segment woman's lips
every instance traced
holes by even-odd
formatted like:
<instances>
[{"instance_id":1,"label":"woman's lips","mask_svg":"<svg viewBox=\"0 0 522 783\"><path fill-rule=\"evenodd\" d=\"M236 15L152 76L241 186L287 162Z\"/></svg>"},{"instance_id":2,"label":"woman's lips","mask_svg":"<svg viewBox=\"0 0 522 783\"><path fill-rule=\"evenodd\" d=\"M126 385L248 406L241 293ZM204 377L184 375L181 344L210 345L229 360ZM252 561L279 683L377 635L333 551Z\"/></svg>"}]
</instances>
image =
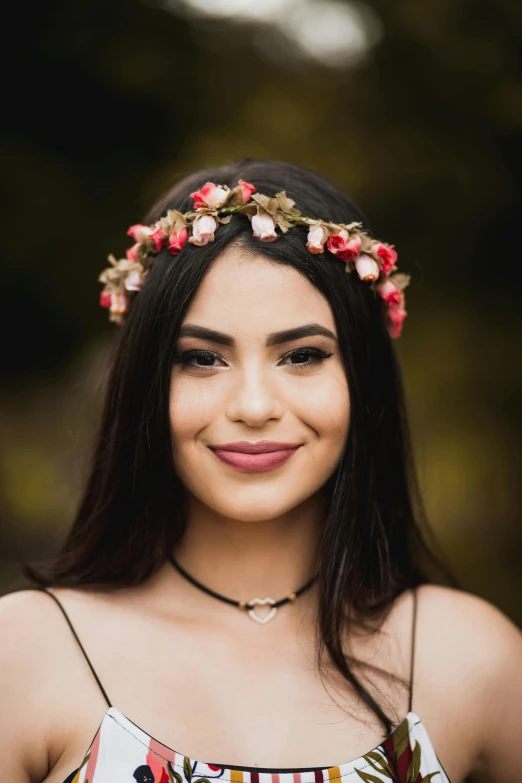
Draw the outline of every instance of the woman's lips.
<instances>
[{"instance_id":1,"label":"woman's lips","mask_svg":"<svg viewBox=\"0 0 522 783\"><path fill-rule=\"evenodd\" d=\"M211 450L221 461L237 470L244 472L251 472L271 470L282 465L289 460L292 456L301 446L298 446L294 448L277 451L264 452L256 454L252 454L212 448Z\"/></svg>"}]
</instances>

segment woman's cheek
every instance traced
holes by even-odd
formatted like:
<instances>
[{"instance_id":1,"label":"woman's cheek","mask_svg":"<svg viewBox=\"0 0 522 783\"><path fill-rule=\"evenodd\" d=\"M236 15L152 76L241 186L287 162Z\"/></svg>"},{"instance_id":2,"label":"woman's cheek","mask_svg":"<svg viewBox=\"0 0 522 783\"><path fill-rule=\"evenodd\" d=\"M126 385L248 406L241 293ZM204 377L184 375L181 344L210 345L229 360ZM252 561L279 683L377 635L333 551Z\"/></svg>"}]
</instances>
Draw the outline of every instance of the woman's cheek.
<instances>
[{"instance_id":1,"label":"woman's cheek","mask_svg":"<svg viewBox=\"0 0 522 783\"><path fill-rule=\"evenodd\" d=\"M319 381L305 389L301 389L301 393L296 396L296 411L297 415L315 429L319 436L328 437L334 436L336 440L347 436L350 413L350 402L348 384L345 376L341 373L335 373L316 379Z\"/></svg>"},{"instance_id":2,"label":"woman's cheek","mask_svg":"<svg viewBox=\"0 0 522 783\"><path fill-rule=\"evenodd\" d=\"M216 389L212 384L202 383L200 379L190 377L174 376L171 385L170 393L169 414L172 433L176 439L182 439L197 432L210 423L215 416L215 412L220 404Z\"/></svg>"}]
</instances>

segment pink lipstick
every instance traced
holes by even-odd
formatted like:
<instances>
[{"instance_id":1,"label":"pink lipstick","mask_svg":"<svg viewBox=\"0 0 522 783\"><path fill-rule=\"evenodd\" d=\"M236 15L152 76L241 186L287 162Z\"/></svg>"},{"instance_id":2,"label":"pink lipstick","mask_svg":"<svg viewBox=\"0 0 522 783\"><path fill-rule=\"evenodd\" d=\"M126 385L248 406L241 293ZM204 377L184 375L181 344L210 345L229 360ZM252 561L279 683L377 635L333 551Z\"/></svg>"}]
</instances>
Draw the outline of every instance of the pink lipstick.
<instances>
[{"instance_id":1,"label":"pink lipstick","mask_svg":"<svg viewBox=\"0 0 522 783\"><path fill-rule=\"evenodd\" d=\"M241 442L221 444L209 447L222 462L242 472L256 472L270 470L280 466L289 460L302 444L288 443L273 441L259 441L253 444L242 440Z\"/></svg>"}]
</instances>

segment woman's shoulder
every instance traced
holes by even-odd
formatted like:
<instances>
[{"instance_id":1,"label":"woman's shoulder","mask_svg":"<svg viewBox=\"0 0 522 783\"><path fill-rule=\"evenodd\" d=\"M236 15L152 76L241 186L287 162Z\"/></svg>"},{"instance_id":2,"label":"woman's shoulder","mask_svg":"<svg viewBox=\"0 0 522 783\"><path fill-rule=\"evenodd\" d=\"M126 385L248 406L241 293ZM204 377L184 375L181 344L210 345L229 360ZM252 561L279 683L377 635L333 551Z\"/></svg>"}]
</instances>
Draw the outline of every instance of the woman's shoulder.
<instances>
[{"instance_id":1,"label":"woman's shoulder","mask_svg":"<svg viewBox=\"0 0 522 783\"><path fill-rule=\"evenodd\" d=\"M522 654L522 632L511 618L493 603L478 595L464 590L433 584L424 584L417 587L417 639L422 643L423 638L440 655L447 651L447 656L456 661L466 660L469 669L474 666L480 670L483 681L488 675L495 675L500 665L505 665L514 655L515 659Z\"/></svg>"},{"instance_id":2,"label":"woman's shoulder","mask_svg":"<svg viewBox=\"0 0 522 783\"><path fill-rule=\"evenodd\" d=\"M14 666L23 666L28 658L41 659L46 650L45 640L55 632L59 633L56 612L52 605L52 599L41 590L28 588L8 593L0 597L0 633L3 642L0 646L0 661L11 658L10 663ZM38 639L39 643L34 645Z\"/></svg>"},{"instance_id":3,"label":"woman's shoulder","mask_svg":"<svg viewBox=\"0 0 522 783\"><path fill-rule=\"evenodd\" d=\"M439 688L443 683L467 692L472 699L489 698L489 692L507 666L512 670L522 665L522 632L511 618L493 603L482 597L466 590L430 583L416 586L417 608L414 640L415 644L414 654L418 680L436 684L440 674ZM391 616L392 622L391 631L405 639L411 639L413 612L412 591L407 589L396 600Z\"/></svg>"},{"instance_id":4,"label":"woman's shoulder","mask_svg":"<svg viewBox=\"0 0 522 783\"><path fill-rule=\"evenodd\" d=\"M4 643L1 647L1 653L7 655L18 650L21 645L31 655L31 648L26 645L36 638L40 639L38 652L40 656L45 654L45 639L54 640L62 634L63 617L55 601L43 590L36 588L26 588L4 594L0 598L0 628ZM48 591L52 593L60 600L65 596L66 600L68 595L81 594L81 590L59 589L52 588Z\"/></svg>"},{"instance_id":5,"label":"woman's shoulder","mask_svg":"<svg viewBox=\"0 0 522 783\"><path fill-rule=\"evenodd\" d=\"M17 780L42 780L48 772L47 742L42 741L42 733L33 731L37 725L42 728L48 726L46 711L52 712L53 704L50 692L45 693L52 665L53 644L61 636L59 626L50 606L51 599L40 591L27 589L9 593L0 597L0 691L1 695L0 724L0 751L7 776Z\"/></svg>"},{"instance_id":6,"label":"woman's shoulder","mask_svg":"<svg viewBox=\"0 0 522 783\"><path fill-rule=\"evenodd\" d=\"M24 589L8 593L0 597L0 725L0 754L4 760L3 769L7 776L17 780L43 780L68 746L74 742L68 722L72 705L79 705L94 725L99 716L100 704L96 690L88 687L91 683L80 656L75 649L75 642L61 612L52 597L37 589ZM56 594L70 592L72 596L79 591L52 591ZM87 743L88 731L81 741Z\"/></svg>"},{"instance_id":7,"label":"woman's shoulder","mask_svg":"<svg viewBox=\"0 0 522 783\"><path fill-rule=\"evenodd\" d=\"M34 705L36 696L42 693L55 670L59 670L62 663L71 663L71 649L75 648L71 640L71 634L58 607L52 597L41 590L28 588L8 593L0 597L0 636L2 640L0 647L0 686L5 694L11 694L14 702L31 697Z\"/></svg>"},{"instance_id":8,"label":"woman's shoulder","mask_svg":"<svg viewBox=\"0 0 522 783\"><path fill-rule=\"evenodd\" d=\"M93 618L99 617L101 607L111 603L112 591L91 592L78 588L51 587L47 591L36 588L20 589L0 596L0 633L2 640L0 647L0 670L3 663L9 663L11 670L19 670L30 665L31 671L39 672L49 664L60 660L62 651L64 658L69 656L76 646L66 619L71 623L74 629L78 619L82 622L87 615Z\"/></svg>"},{"instance_id":9,"label":"woman's shoulder","mask_svg":"<svg viewBox=\"0 0 522 783\"><path fill-rule=\"evenodd\" d=\"M501 720L516 720L518 725L522 725L522 633L515 623L500 609L488 600L467 591L430 584L417 587L417 605L416 660L422 681L429 683L432 699L434 689L439 688L449 707L451 703L468 705L468 710L474 712L477 724L484 717L484 731L488 730L489 722L494 714ZM512 703L518 699L518 708Z\"/></svg>"},{"instance_id":10,"label":"woman's shoulder","mask_svg":"<svg viewBox=\"0 0 522 783\"><path fill-rule=\"evenodd\" d=\"M521 641L522 634L515 622L493 603L478 595L464 590L435 584L422 584L416 588L418 600L418 622L426 624L433 624L438 632L443 626L453 633L468 637L470 643L492 633L499 643L499 648L503 649L505 643Z\"/></svg>"},{"instance_id":11,"label":"woman's shoulder","mask_svg":"<svg viewBox=\"0 0 522 783\"><path fill-rule=\"evenodd\" d=\"M522 631L504 612L485 598L463 590L430 584L417 587L418 602L415 665L416 709L421 715L429 715L433 708L448 721L459 728L459 743L468 735L475 757L479 756L484 769L499 771L510 757L510 743L520 736L522 725ZM472 716L472 720L463 719L463 715Z\"/></svg>"}]
</instances>

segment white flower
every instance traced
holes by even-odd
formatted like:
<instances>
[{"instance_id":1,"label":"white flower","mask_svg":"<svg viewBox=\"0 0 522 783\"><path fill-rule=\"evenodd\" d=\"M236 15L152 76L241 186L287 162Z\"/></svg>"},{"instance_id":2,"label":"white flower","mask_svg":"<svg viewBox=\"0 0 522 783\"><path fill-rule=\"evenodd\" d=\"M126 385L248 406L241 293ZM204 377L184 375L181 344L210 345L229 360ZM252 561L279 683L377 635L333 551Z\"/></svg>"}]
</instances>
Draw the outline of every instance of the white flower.
<instances>
[{"instance_id":1,"label":"white flower","mask_svg":"<svg viewBox=\"0 0 522 783\"><path fill-rule=\"evenodd\" d=\"M137 291L141 290L142 284L141 274L139 269L134 269L126 277L124 285L127 290L132 291Z\"/></svg>"},{"instance_id":2,"label":"white flower","mask_svg":"<svg viewBox=\"0 0 522 783\"><path fill-rule=\"evenodd\" d=\"M211 182L207 182L199 191L196 191L190 194L194 200L194 204L196 209L206 206L216 209L222 206L226 202L229 195L229 191L223 187L218 186Z\"/></svg>"},{"instance_id":3,"label":"white flower","mask_svg":"<svg viewBox=\"0 0 522 783\"><path fill-rule=\"evenodd\" d=\"M136 243L142 243L146 242L154 231L154 228L140 224L136 224L131 226L127 232L127 234L134 238Z\"/></svg>"},{"instance_id":4,"label":"white flower","mask_svg":"<svg viewBox=\"0 0 522 783\"><path fill-rule=\"evenodd\" d=\"M275 229L275 224L273 219L268 213L258 213L252 217L251 221L254 235L255 236L264 241L272 241L278 238Z\"/></svg>"},{"instance_id":5,"label":"white flower","mask_svg":"<svg viewBox=\"0 0 522 783\"><path fill-rule=\"evenodd\" d=\"M379 266L368 254L362 254L355 260L355 267L361 280L368 281L378 280L379 275Z\"/></svg>"},{"instance_id":6,"label":"white flower","mask_svg":"<svg viewBox=\"0 0 522 783\"><path fill-rule=\"evenodd\" d=\"M306 246L309 251L314 254L324 253L324 243L328 237L328 233L324 226L320 224L316 224L311 226L308 233Z\"/></svg>"},{"instance_id":7,"label":"white flower","mask_svg":"<svg viewBox=\"0 0 522 783\"><path fill-rule=\"evenodd\" d=\"M124 294L122 294L115 292L111 292L111 301L110 312L117 315L125 313L127 309L127 300Z\"/></svg>"},{"instance_id":8,"label":"white flower","mask_svg":"<svg viewBox=\"0 0 522 783\"><path fill-rule=\"evenodd\" d=\"M199 246L205 245L209 242L214 240L214 233L217 227L217 223L214 217L210 215L203 215L195 219L192 228L192 236L187 240L193 244Z\"/></svg>"},{"instance_id":9,"label":"white flower","mask_svg":"<svg viewBox=\"0 0 522 783\"><path fill-rule=\"evenodd\" d=\"M217 208L221 207L226 201L228 197L229 192L220 186L217 186L209 190L206 193L205 200L209 207Z\"/></svg>"}]
</instances>

